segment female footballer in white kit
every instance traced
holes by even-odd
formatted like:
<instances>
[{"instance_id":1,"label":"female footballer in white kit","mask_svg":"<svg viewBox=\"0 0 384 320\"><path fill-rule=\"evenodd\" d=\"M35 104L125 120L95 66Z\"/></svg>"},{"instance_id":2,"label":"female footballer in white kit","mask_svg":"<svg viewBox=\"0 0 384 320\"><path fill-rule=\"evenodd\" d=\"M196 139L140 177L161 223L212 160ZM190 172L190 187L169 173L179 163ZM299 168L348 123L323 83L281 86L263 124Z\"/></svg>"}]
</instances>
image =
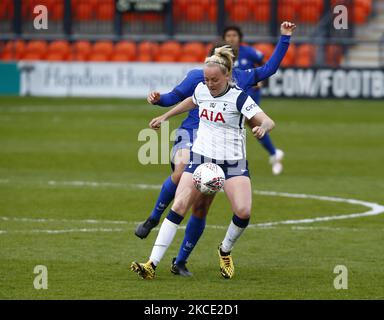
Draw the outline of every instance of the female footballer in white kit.
<instances>
[{"instance_id":1,"label":"female footballer in white kit","mask_svg":"<svg viewBox=\"0 0 384 320\"><path fill-rule=\"evenodd\" d=\"M232 83L233 54L230 48L225 46L216 49L214 55L205 59L204 74L205 83L201 83L196 87L193 97L188 98L163 115L154 119L150 123L150 127L156 129L160 128L161 123L171 117L198 107L200 120L197 136L192 148L190 165L186 167L177 188L174 202L168 215L163 221L148 262L144 263L132 262L131 269L145 279L152 279L155 275L155 269L173 240L179 225L194 202L198 199L203 202L211 203L215 195L205 195L201 193L194 187L192 175L197 166L204 162L213 162L220 166L224 171L226 178L224 189L234 214L224 239L219 247L220 268L223 278L232 278L234 274L234 264L230 253L235 243L248 225L251 213L252 199L252 192L246 156L246 135L244 124L246 117L255 137L261 138L274 127L274 123L249 96Z\"/></svg>"}]
</instances>

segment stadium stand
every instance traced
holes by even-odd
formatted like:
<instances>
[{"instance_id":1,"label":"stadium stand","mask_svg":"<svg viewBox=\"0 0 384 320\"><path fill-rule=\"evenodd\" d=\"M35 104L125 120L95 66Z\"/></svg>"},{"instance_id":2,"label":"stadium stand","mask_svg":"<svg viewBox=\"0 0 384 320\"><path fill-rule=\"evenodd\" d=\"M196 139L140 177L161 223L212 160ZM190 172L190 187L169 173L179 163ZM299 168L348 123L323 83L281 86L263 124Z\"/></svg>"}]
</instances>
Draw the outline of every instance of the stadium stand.
<instances>
[{"instance_id":1,"label":"stadium stand","mask_svg":"<svg viewBox=\"0 0 384 320\"><path fill-rule=\"evenodd\" d=\"M167 12L126 12L121 14L115 10L115 0L24 0L21 6L21 20L30 22L34 16L33 9L35 5L40 4L47 6L50 19L62 25L60 37L53 38L43 36L39 39L23 39L23 30L12 33L8 31L7 38L0 38L4 42L0 49L0 58L7 61L14 60L83 61L198 62L203 61L210 47L210 42L220 34L219 30L215 31L216 26L235 23L242 27L246 33L251 35L247 40L248 44L263 52L267 60L272 53L277 37L277 30L270 27L286 20L295 21L304 34L308 30L317 31L321 21L327 14L332 6L339 4L346 5L352 12L351 21L358 26L366 23L373 14L372 0L302 0L224 0L224 17L218 17L218 2L214 0L174 0L167 19ZM291 45L282 65L306 67L319 63L316 54L319 47L307 40ZM341 63L346 50L345 46L331 42L324 47L324 64L335 68ZM0 31L12 29L15 6L14 0L1 0L0 5ZM104 25L114 32L113 37L107 36L103 40L94 36ZM70 2L71 21L64 21L65 11ZM169 25L169 16L172 20L173 32L166 31L166 20ZM127 28L135 37L126 37ZM145 38L148 33L160 36L158 37ZM117 21L122 22L119 30L118 25ZM100 31L100 35L110 35ZM65 23L71 27L64 28ZM305 38L310 40L310 34ZM192 39L187 38L195 34ZM120 14L121 19L116 21ZM269 40L265 41L266 36Z\"/></svg>"}]
</instances>

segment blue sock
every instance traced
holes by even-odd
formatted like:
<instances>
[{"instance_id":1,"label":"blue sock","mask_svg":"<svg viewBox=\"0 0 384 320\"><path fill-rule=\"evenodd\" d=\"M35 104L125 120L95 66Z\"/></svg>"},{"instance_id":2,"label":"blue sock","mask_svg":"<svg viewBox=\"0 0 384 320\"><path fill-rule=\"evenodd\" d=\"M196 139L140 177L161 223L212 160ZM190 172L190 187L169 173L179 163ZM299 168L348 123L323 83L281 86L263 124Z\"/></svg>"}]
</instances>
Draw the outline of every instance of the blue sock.
<instances>
[{"instance_id":1,"label":"blue sock","mask_svg":"<svg viewBox=\"0 0 384 320\"><path fill-rule=\"evenodd\" d=\"M192 215L189 220L186 229L184 239L179 251L178 255L176 259L176 263L181 263L179 262L185 263L190 255L201 236L203 232L205 227L206 219L204 218L198 218Z\"/></svg>"},{"instance_id":2,"label":"blue sock","mask_svg":"<svg viewBox=\"0 0 384 320\"><path fill-rule=\"evenodd\" d=\"M259 139L259 141L262 145L269 153L271 156L276 154L276 148L274 146L268 133L266 133L262 139Z\"/></svg>"},{"instance_id":3,"label":"blue sock","mask_svg":"<svg viewBox=\"0 0 384 320\"><path fill-rule=\"evenodd\" d=\"M172 181L170 175L165 181L162 186L162 188L159 195L155 205L149 218L159 221L161 217L162 214L174 198L177 187Z\"/></svg>"}]
</instances>

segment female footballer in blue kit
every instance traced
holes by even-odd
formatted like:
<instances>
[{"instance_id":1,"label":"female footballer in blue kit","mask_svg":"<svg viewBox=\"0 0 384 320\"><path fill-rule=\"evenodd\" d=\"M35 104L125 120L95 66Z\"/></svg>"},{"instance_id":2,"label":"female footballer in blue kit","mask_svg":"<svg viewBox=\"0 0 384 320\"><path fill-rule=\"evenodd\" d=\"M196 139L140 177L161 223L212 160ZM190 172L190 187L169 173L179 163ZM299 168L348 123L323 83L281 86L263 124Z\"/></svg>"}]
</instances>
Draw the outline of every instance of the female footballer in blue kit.
<instances>
[{"instance_id":1,"label":"female footballer in blue kit","mask_svg":"<svg viewBox=\"0 0 384 320\"><path fill-rule=\"evenodd\" d=\"M154 119L150 123L150 127L159 130L161 123L178 114L194 109L198 110L199 118L199 125L196 138L191 149L190 165L185 168L177 188L174 202L169 213L162 224L150 257L147 263L132 262L131 269L144 279L153 279L155 275L155 269L173 240L179 225L194 202L212 202L214 195L204 195L195 188L192 179L192 175L197 166L204 162L214 162L222 168L226 176L224 191L231 205L233 216L225 236L218 249L221 275L225 278L233 278L235 269L231 255L231 250L247 226L251 215L252 193L246 154L246 136L244 127L245 117L246 117L255 137L261 138L274 127L274 123L246 93L232 83L233 52L228 45L215 50L214 55L206 59L204 69L204 82L199 83L194 92L193 96L186 99L178 105L163 115ZM208 110L216 115L213 117L204 116Z\"/></svg>"},{"instance_id":2,"label":"female footballer in blue kit","mask_svg":"<svg viewBox=\"0 0 384 320\"><path fill-rule=\"evenodd\" d=\"M143 223L138 226L134 234L141 238L145 238L150 232L159 222L161 215L169 204L174 198L177 185L189 159L190 148L195 137L193 132L198 127L199 121L197 109L194 109L189 112L188 116L183 122L179 129L181 139L176 140L174 148L174 157L180 159L173 166L174 171L171 176L167 178L163 185L155 206L149 218ZM246 89L250 88L256 83L275 73L288 48L289 44L290 36L295 28L294 23L284 22L281 26L281 31L282 35L271 58L264 66L246 71L234 69L232 76L240 88ZM205 227L205 217L210 204L209 199L204 202L200 202L196 201L193 205L191 218L188 222L186 230L186 235L178 255L173 264L175 274L190 275L185 266L186 261L190 253L200 237ZM172 92L162 95L158 93L151 93L148 98L149 103L165 106L169 106L181 101L185 98L191 96L198 83L204 80L203 71L195 69L189 72L186 78Z\"/></svg>"},{"instance_id":3,"label":"female footballer in blue kit","mask_svg":"<svg viewBox=\"0 0 384 320\"><path fill-rule=\"evenodd\" d=\"M223 36L223 40L227 43L231 45L234 50L238 52L236 60L234 64L235 69L247 70L256 66L254 65L261 65L264 58L264 54L250 46L242 45L243 34L240 28L236 26L229 26L224 29ZM270 156L269 160L272 167L272 173L275 175L279 175L283 169L282 160L284 156L284 152L280 149L276 149L268 133L263 138L258 140L261 144L268 152ZM259 85L248 88L246 91L258 105L260 105L261 95Z\"/></svg>"}]
</instances>

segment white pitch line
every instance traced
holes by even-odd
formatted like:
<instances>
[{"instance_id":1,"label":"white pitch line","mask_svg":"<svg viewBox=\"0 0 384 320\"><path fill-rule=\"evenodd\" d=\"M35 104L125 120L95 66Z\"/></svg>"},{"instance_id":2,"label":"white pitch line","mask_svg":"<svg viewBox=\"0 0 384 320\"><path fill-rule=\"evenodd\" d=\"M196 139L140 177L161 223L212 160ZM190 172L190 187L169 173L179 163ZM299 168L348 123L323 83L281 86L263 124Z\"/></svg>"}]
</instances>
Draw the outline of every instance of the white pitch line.
<instances>
[{"instance_id":1,"label":"white pitch line","mask_svg":"<svg viewBox=\"0 0 384 320\"><path fill-rule=\"evenodd\" d=\"M63 219L41 218L34 218L24 217L26 218L16 217L0 216L0 220L5 221L31 222L36 222L40 223L53 222L58 223L56 222L71 223L79 223L100 224L138 224L135 222L126 221L110 220L105 220L87 219L83 220L69 219Z\"/></svg>"},{"instance_id":2,"label":"white pitch line","mask_svg":"<svg viewBox=\"0 0 384 320\"><path fill-rule=\"evenodd\" d=\"M125 231L124 229L116 228L80 228L78 229L62 229L52 230L42 229L20 230L0 230L0 234L10 234L14 233L27 234L37 234L41 233L50 234L55 234L76 233L82 233L103 232L121 232Z\"/></svg>"},{"instance_id":3,"label":"white pitch line","mask_svg":"<svg viewBox=\"0 0 384 320\"><path fill-rule=\"evenodd\" d=\"M260 191L254 190L254 193L259 195L272 196L287 197L291 198L314 199L324 201L337 202L341 202L360 205L372 209L367 211L359 213L353 213L349 214L328 216L295 220L290 220L271 222L261 223L249 226L263 226L267 227L282 224L298 224L319 222L335 220L340 220L357 218L378 215L384 213L384 206L379 204L370 202L353 199L334 197L303 194L288 193L284 192L264 191Z\"/></svg>"},{"instance_id":4,"label":"white pitch line","mask_svg":"<svg viewBox=\"0 0 384 320\"><path fill-rule=\"evenodd\" d=\"M384 213L384 206L379 204L360 200L345 198L294 193L267 191L253 190L254 194L266 196L273 196L306 199L312 199L324 201L349 203L364 206L370 209L370 210L363 212L340 215L327 216L295 220L290 220L276 221L254 224L249 225L249 227L269 227L279 225L302 224L338 220L350 219L378 215ZM86 187L92 187L94 188L103 187L132 188L139 189L160 189L161 185L141 184L130 184L107 182L81 181L57 181L51 180L47 182L41 182L38 184L46 184L50 186L63 186ZM129 223L126 221L111 221L105 220L104 223ZM12 183L8 180L0 180L0 183L5 184ZM97 223L103 220L88 220ZM87 220L78 220L77 222L81 221L87 223ZM211 226L217 228L221 228L224 226ZM27 218L14 218L17 219L29 219ZM66 222L66 220L62 220L61 221Z\"/></svg>"},{"instance_id":5,"label":"white pitch line","mask_svg":"<svg viewBox=\"0 0 384 320\"><path fill-rule=\"evenodd\" d=\"M93 112L106 111L106 112L118 110L127 110L126 106L120 105L122 106L114 105L71 105L71 108L68 108L68 106L57 106L52 109L52 106L46 105L32 106L27 105L21 106L16 107L12 106L2 106L0 109L0 113L32 113L36 112L43 113L56 113L61 112L59 113L78 112Z\"/></svg>"}]
</instances>

